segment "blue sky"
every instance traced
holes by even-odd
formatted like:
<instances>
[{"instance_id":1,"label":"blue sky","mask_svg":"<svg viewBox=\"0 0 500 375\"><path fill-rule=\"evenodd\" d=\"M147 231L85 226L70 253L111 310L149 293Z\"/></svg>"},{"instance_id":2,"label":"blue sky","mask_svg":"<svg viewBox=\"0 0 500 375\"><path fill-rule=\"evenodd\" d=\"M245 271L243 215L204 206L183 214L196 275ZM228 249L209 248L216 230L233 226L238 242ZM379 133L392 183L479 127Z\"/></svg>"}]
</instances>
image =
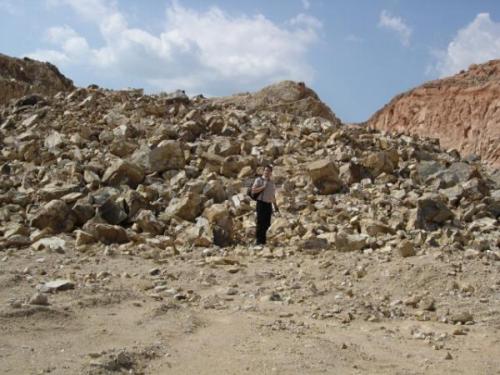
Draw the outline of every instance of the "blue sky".
<instances>
[{"instance_id":1,"label":"blue sky","mask_svg":"<svg viewBox=\"0 0 500 375\"><path fill-rule=\"evenodd\" d=\"M0 53L18 57L27 56L56 64L62 72L82 87L94 83L107 88L143 87L147 92L170 91L184 88L189 94L222 95L255 90L282 79L306 81L344 122L364 121L394 96L426 81L453 74L473 64L500 57L500 0L490 0L236 0L0 0Z\"/></svg>"}]
</instances>

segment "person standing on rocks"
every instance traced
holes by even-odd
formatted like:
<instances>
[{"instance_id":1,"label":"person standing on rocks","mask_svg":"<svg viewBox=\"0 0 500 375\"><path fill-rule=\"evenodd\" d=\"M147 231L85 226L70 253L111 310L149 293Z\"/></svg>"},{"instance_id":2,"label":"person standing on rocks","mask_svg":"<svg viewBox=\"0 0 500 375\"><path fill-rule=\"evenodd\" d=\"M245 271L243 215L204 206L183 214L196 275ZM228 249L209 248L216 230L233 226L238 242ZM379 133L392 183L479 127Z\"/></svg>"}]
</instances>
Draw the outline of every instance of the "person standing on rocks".
<instances>
[{"instance_id":1,"label":"person standing on rocks","mask_svg":"<svg viewBox=\"0 0 500 375\"><path fill-rule=\"evenodd\" d=\"M266 245L266 234L271 224L271 218L274 206L275 212L279 213L279 209L276 203L276 188L274 183L271 178L273 169L271 165L267 165L264 169L263 175L255 180L252 186L252 194L257 194L256 217L256 245Z\"/></svg>"}]
</instances>

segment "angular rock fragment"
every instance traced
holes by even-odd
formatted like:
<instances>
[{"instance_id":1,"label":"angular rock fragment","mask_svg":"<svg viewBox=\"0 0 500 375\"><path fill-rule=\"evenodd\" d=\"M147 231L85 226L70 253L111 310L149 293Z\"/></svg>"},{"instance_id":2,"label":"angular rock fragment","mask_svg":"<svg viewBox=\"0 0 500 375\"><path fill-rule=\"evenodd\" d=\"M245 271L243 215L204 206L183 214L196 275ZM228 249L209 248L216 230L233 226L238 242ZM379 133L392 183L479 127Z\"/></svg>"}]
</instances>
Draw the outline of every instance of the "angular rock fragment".
<instances>
[{"instance_id":1,"label":"angular rock fragment","mask_svg":"<svg viewBox=\"0 0 500 375\"><path fill-rule=\"evenodd\" d=\"M164 230L164 224L157 220L153 212L149 210L142 210L136 215L135 222L143 232L152 233L150 234L157 235L162 234Z\"/></svg>"},{"instance_id":2,"label":"angular rock fragment","mask_svg":"<svg viewBox=\"0 0 500 375\"><path fill-rule=\"evenodd\" d=\"M87 222L84 227L84 230L89 233L97 240L101 242L106 244L119 243L125 243L129 242L129 238L127 232L122 226L101 223L91 222Z\"/></svg>"},{"instance_id":3,"label":"angular rock fragment","mask_svg":"<svg viewBox=\"0 0 500 375\"><path fill-rule=\"evenodd\" d=\"M417 205L416 216L414 221L414 225L416 229L434 230L435 229L448 220L453 219L455 215L453 213L439 198L435 197L429 198L422 198L417 201Z\"/></svg>"},{"instance_id":4,"label":"angular rock fragment","mask_svg":"<svg viewBox=\"0 0 500 375\"><path fill-rule=\"evenodd\" d=\"M310 177L314 185L319 191L320 194L332 194L338 192L342 189L343 183L339 177L339 173L338 169L332 161L327 159L316 161L308 164L307 168Z\"/></svg>"},{"instance_id":5,"label":"angular rock fragment","mask_svg":"<svg viewBox=\"0 0 500 375\"><path fill-rule=\"evenodd\" d=\"M73 289L75 288L75 284L71 281L66 279L55 279L57 280L49 281L47 282L38 286L39 291L43 293L59 291L64 291L68 290Z\"/></svg>"},{"instance_id":6,"label":"angular rock fragment","mask_svg":"<svg viewBox=\"0 0 500 375\"><path fill-rule=\"evenodd\" d=\"M132 163L121 159L114 162L105 172L102 179L104 183L108 184L112 186L128 185L133 188L134 188L143 181L145 175L143 169L137 165Z\"/></svg>"},{"instance_id":7,"label":"angular rock fragment","mask_svg":"<svg viewBox=\"0 0 500 375\"><path fill-rule=\"evenodd\" d=\"M76 218L65 202L61 200L52 200L37 211L31 220L30 224L38 229L51 228L55 233L68 232L72 230L76 222Z\"/></svg>"},{"instance_id":8,"label":"angular rock fragment","mask_svg":"<svg viewBox=\"0 0 500 375\"><path fill-rule=\"evenodd\" d=\"M215 245L223 247L231 245L233 240L233 220L231 215L226 204L214 204L204 210L203 215L208 221L211 226L211 229L213 233L213 242Z\"/></svg>"}]
</instances>

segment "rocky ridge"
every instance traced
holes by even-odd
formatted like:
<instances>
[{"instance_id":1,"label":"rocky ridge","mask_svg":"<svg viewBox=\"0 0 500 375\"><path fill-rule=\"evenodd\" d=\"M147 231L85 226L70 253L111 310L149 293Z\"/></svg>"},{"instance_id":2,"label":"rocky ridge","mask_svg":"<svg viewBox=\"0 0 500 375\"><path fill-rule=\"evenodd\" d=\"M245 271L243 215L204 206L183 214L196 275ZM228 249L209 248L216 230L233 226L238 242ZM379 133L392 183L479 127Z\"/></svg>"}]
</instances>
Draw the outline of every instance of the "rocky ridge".
<instances>
[{"instance_id":1,"label":"rocky ridge","mask_svg":"<svg viewBox=\"0 0 500 375\"><path fill-rule=\"evenodd\" d=\"M61 91L71 91L75 89L72 81L61 74L55 66L49 63L44 63L34 60L28 58L20 59L7 56L0 53L0 105L7 104L9 100L19 98L29 94L36 94L52 96Z\"/></svg>"},{"instance_id":2,"label":"rocky ridge","mask_svg":"<svg viewBox=\"0 0 500 375\"><path fill-rule=\"evenodd\" d=\"M443 148L448 149L456 149L465 157L472 154L480 157L487 163L498 168L500 164L500 98L500 60L493 60L487 63L478 65L472 65L469 69L451 77L429 82L407 92L397 96L370 118L367 123L370 128L397 133L408 134L438 138Z\"/></svg>"}]
</instances>

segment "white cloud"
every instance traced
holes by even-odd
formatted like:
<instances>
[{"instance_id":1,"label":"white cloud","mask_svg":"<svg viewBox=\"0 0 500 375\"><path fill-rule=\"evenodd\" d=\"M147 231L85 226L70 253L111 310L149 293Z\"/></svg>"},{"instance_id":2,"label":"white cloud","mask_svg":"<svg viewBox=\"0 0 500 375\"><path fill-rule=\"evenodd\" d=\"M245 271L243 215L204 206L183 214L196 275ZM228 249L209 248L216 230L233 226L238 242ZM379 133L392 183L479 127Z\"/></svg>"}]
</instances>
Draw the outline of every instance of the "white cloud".
<instances>
[{"instance_id":1,"label":"white cloud","mask_svg":"<svg viewBox=\"0 0 500 375\"><path fill-rule=\"evenodd\" d=\"M410 39L412 32L411 27L407 26L401 17L393 16L387 11L383 10L380 15L378 26L395 32L397 33L403 46L408 47L410 44Z\"/></svg>"},{"instance_id":2,"label":"white cloud","mask_svg":"<svg viewBox=\"0 0 500 375\"><path fill-rule=\"evenodd\" d=\"M437 51L436 55L439 60L433 69L442 77L452 75L474 63L482 63L494 59L500 58L500 23L496 23L492 21L488 13L479 13L471 23L464 28L459 30L456 36L449 44L445 51Z\"/></svg>"},{"instance_id":3,"label":"white cloud","mask_svg":"<svg viewBox=\"0 0 500 375\"><path fill-rule=\"evenodd\" d=\"M50 43L59 46L61 50L38 50L28 55L30 57L39 60L44 60L49 61L55 64L65 65L80 61L84 62L88 60L89 56L92 53L85 38L81 37L78 33L69 26L66 25L61 27L53 27L47 30L45 36L45 40Z\"/></svg>"},{"instance_id":4,"label":"white cloud","mask_svg":"<svg viewBox=\"0 0 500 375\"><path fill-rule=\"evenodd\" d=\"M48 61L56 65L62 66L69 63L70 61L69 57L64 53L59 51L51 50L37 50L27 55L31 58L40 61Z\"/></svg>"},{"instance_id":5,"label":"white cloud","mask_svg":"<svg viewBox=\"0 0 500 375\"><path fill-rule=\"evenodd\" d=\"M102 46L90 46L85 38L67 26L50 28L46 39L58 47L53 50L38 50L30 56L45 59L55 63L62 63L68 66L82 64L106 71L128 75L163 90L182 88L190 91L219 94L256 88L281 79L291 79L309 81L313 78L313 69L307 64L306 55L309 49L318 39L317 31L322 25L316 18L301 13L283 26L277 25L262 15L248 16L233 16L216 7L203 12L187 8L174 1L167 7L164 31L156 35L139 28L131 28L115 2L100 0L48 0L50 6L68 5L82 17L95 23L104 41Z\"/></svg>"},{"instance_id":6,"label":"white cloud","mask_svg":"<svg viewBox=\"0 0 500 375\"><path fill-rule=\"evenodd\" d=\"M309 10L311 6L311 4L309 0L302 0L302 4L304 9L307 10Z\"/></svg>"}]
</instances>

